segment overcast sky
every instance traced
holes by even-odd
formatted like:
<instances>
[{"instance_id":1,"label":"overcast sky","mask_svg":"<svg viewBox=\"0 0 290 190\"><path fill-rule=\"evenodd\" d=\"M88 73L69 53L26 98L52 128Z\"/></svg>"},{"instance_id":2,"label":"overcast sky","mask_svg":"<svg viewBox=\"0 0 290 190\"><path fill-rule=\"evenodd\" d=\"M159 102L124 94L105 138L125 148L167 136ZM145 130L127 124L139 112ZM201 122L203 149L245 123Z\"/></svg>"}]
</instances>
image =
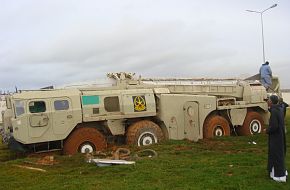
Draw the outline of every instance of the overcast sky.
<instances>
[{"instance_id":1,"label":"overcast sky","mask_svg":"<svg viewBox=\"0 0 290 190\"><path fill-rule=\"evenodd\" d=\"M105 77L107 72L117 72L121 71L134 72L145 77L241 77L257 74L260 66L263 62L262 55L261 24L259 14L246 12L246 9L261 11L276 3L278 6L263 13L264 23L265 53L274 74L280 77L283 88L290 88L289 74L290 54L290 0L275 1L269 0L148 0L108 0L104 1L96 0L0 0L0 89L12 89L16 86L20 89L38 88L50 85L59 85L83 81L90 81Z\"/></svg>"}]
</instances>

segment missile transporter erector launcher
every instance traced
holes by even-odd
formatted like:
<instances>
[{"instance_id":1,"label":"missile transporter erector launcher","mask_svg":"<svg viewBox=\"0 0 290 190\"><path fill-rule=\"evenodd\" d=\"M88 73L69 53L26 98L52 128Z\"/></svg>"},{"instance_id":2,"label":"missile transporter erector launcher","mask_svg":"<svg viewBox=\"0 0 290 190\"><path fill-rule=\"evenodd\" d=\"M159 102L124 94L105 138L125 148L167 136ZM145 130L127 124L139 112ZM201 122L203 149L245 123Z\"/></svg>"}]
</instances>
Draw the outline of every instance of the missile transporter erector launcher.
<instances>
[{"instance_id":1,"label":"missile transporter erector launcher","mask_svg":"<svg viewBox=\"0 0 290 190\"><path fill-rule=\"evenodd\" d=\"M63 150L65 154L85 153L106 148L108 143L121 142L140 146L154 144L166 139L173 139L177 140L186 139L197 141L204 138L211 138L217 136L227 136L234 132L240 135L249 135L260 133L268 119L267 104L264 100L268 97L264 87L259 83L244 81L207 80L197 81L179 79L156 80L152 79L144 80L135 80L132 74L124 73L112 73L107 76L115 80L115 84L109 87L83 87L60 89L25 91L6 96L7 110L3 113L4 129L2 133L3 138L10 148L25 151L49 151L59 149Z\"/></svg>"}]
</instances>

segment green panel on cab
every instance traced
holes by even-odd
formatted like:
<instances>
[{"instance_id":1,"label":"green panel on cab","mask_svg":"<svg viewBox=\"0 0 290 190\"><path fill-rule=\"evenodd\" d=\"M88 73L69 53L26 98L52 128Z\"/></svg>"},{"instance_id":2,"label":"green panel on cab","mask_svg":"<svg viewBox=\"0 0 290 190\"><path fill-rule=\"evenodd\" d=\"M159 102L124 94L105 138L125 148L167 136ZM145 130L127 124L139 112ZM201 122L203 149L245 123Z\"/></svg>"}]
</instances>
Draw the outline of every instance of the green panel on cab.
<instances>
[{"instance_id":1,"label":"green panel on cab","mask_svg":"<svg viewBox=\"0 0 290 190\"><path fill-rule=\"evenodd\" d=\"M93 95L91 96L82 96L82 104L85 105L92 105L99 104L99 96Z\"/></svg>"}]
</instances>

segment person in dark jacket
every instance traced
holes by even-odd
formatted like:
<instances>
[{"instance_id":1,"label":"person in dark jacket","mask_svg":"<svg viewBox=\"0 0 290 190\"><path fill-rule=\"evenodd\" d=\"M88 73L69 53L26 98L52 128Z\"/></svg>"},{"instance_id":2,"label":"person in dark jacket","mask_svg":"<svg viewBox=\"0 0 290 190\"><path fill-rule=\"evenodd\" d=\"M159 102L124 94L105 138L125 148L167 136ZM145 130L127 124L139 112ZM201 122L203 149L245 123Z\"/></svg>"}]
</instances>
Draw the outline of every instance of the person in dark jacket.
<instances>
[{"instance_id":1,"label":"person in dark jacket","mask_svg":"<svg viewBox=\"0 0 290 190\"><path fill-rule=\"evenodd\" d=\"M288 107L290 106L285 102L284 103L282 96L279 100L279 104L281 108L281 110L284 116L284 122L285 120L287 108ZM285 133L287 133L287 129L285 125L284 127L285 129Z\"/></svg>"},{"instance_id":2,"label":"person in dark jacket","mask_svg":"<svg viewBox=\"0 0 290 190\"><path fill-rule=\"evenodd\" d=\"M286 182L287 170L286 172L285 166L286 144L284 125L284 120L283 113L282 113L280 105L278 104L279 100L279 98L275 95L271 95L268 101L269 106L270 106L269 110L271 114L270 117L269 122L269 126L266 130L266 131L268 135L268 170L270 173L270 177L274 180L280 182Z\"/></svg>"},{"instance_id":3,"label":"person in dark jacket","mask_svg":"<svg viewBox=\"0 0 290 190\"><path fill-rule=\"evenodd\" d=\"M290 106L285 102L284 103L283 98L280 98L279 103L284 115L284 117L285 119L287 108L288 107Z\"/></svg>"}]
</instances>

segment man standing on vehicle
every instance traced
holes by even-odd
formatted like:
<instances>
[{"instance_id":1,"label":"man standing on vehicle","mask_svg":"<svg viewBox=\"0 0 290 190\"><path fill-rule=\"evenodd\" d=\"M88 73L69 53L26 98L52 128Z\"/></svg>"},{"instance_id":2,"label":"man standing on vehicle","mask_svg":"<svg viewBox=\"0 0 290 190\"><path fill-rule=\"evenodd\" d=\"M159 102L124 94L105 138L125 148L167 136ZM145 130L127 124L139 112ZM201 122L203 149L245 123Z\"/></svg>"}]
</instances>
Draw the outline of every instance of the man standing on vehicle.
<instances>
[{"instance_id":1,"label":"man standing on vehicle","mask_svg":"<svg viewBox=\"0 0 290 190\"><path fill-rule=\"evenodd\" d=\"M286 172L285 165L286 143L284 125L284 120L283 113L282 113L280 105L278 104L279 100L279 98L275 95L271 95L268 101L268 103L270 108L269 110L271 114L270 116L269 123L269 127L265 130L269 137L268 140L268 170L272 179L279 182L286 182L287 170Z\"/></svg>"},{"instance_id":2,"label":"man standing on vehicle","mask_svg":"<svg viewBox=\"0 0 290 190\"><path fill-rule=\"evenodd\" d=\"M266 62L260 67L260 72L259 70L260 76L260 80L262 84L266 89L267 91L272 84L272 73L271 69L269 65L269 62L268 61Z\"/></svg>"}]
</instances>

